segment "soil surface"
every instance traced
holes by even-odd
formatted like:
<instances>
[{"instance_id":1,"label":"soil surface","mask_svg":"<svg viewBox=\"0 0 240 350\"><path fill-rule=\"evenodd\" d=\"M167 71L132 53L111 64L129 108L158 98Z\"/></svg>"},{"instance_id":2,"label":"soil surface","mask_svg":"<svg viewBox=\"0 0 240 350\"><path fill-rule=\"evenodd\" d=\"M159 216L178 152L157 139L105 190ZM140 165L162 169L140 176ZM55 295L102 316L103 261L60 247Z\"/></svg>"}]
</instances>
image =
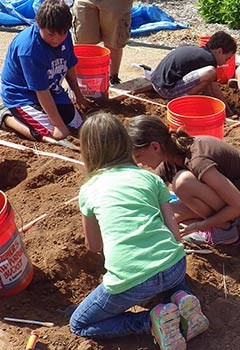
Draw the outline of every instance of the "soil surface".
<instances>
[{"instance_id":1,"label":"soil surface","mask_svg":"<svg viewBox=\"0 0 240 350\"><path fill-rule=\"evenodd\" d=\"M15 212L15 222L19 228L45 213L45 218L21 235L34 269L34 277L29 286L22 293L6 298L0 299L0 349L9 350L24 350L32 329L39 329L41 333L36 348L43 350L152 350L156 348L150 335L122 337L98 342L78 337L70 333L67 319L59 312L71 303L77 304L99 283L104 272L102 256L88 251L85 247L80 214L76 197L85 177L85 170L81 162L81 153L63 146L28 141L10 132L1 130L0 141L5 140L31 149L19 150L0 144L0 190L5 192ZM206 247L212 250L212 254L206 255L191 254L187 256L187 279L193 291L200 299L202 307L210 322L210 327L206 332L189 342L188 350L238 350L240 329L240 255L239 246L233 246ZM130 98L119 100L111 100L103 109L111 112L122 120L144 113L155 115L166 122L166 101L161 100L155 92L151 91L137 96L159 104L153 104ZM134 62L155 65L159 60L153 53L153 49L137 43L126 48L121 69L121 76L125 81L141 74L129 66ZM240 149L240 124L237 117L227 119L224 129L225 140ZM2 317L11 317L36 320L55 323L53 327L49 328L4 321ZM222 85L223 92L234 111L239 116L239 93ZM184 31L167 31L163 36L183 37ZM75 135L70 135L67 140L79 147L79 141ZM156 298L149 307L157 303L161 298ZM191 38L191 32L185 31L187 38ZM55 155L61 155L68 158L60 159ZM39 155L37 151L43 151ZM162 51L161 55L167 54ZM2 57L0 63L4 62Z\"/></svg>"},{"instance_id":2,"label":"soil surface","mask_svg":"<svg viewBox=\"0 0 240 350\"><path fill-rule=\"evenodd\" d=\"M5 192L15 212L15 220L18 228L45 213L46 218L21 235L34 268L34 277L30 285L21 293L14 296L1 299L1 317L13 317L51 322L55 324L53 328L40 327L41 334L36 348L43 350L97 349L110 350L151 350L155 348L151 337L146 335L120 338L97 343L71 334L68 325L68 319L63 318L57 309L63 309L71 303L79 303L99 282L103 273L103 259L101 255L88 252L85 246L77 200L69 201L77 196L85 175L84 167L80 163L80 152L61 146L27 141L11 133L2 130L0 139L29 147L33 150L18 150L5 146L1 146L0 180L0 189ZM188 281L193 290L200 299L204 310L210 321L210 327L208 331L189 342L188 349L201 350L208 348L209 350L224 349L239 350L240 286L240 273L239 246L224 247L210 248L213 253L208 255L188 255ZM130 117L144 113L155 115L164 120L167 108L127 98L121 101L111 100L103 110L110 111L124 121L126 117ZM0 324L0 341L5 345L0 348L7 350L23 350L32 329L36 329L36 326L5 322L2 318ZM239 124L228 120L225 126L226 141L240 148L239 131ZM138 96L160 104L166 103L152 91ZM65 156L67 160L60 159L46 155L36 155L37 150ZM233 106L238 97L234 90L228 90L228 100ZM78 146L80 141L74 136L69 136L68 140ZM151 304L159 302L158 298Z\"/></svg>"}]
</instances>

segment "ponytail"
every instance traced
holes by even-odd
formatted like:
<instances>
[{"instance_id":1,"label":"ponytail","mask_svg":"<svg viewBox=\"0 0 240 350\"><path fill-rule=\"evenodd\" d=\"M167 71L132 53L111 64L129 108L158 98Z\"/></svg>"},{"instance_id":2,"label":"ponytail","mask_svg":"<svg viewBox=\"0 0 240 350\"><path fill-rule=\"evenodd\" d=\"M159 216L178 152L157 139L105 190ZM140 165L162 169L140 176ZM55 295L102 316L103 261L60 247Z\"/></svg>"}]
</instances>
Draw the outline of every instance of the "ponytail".
<instances>
[{"instance_id":1,"label":"ponytail","mask_svg":"<svg viewBox=\"0 0 240 350\"><path fill-rule=\"evenodd\" d=\"M178 154L185 154L188 152L189 148L189 147L193 142L193 137L192 137L181 128L176 129L178 130L174 130L170 129L169 132L170 137L169 146L171 146L171 144L174 144L174 148L178 151ZM173 147L171 147L173 150L174 151Z\"/></svg>"}]
</instances>

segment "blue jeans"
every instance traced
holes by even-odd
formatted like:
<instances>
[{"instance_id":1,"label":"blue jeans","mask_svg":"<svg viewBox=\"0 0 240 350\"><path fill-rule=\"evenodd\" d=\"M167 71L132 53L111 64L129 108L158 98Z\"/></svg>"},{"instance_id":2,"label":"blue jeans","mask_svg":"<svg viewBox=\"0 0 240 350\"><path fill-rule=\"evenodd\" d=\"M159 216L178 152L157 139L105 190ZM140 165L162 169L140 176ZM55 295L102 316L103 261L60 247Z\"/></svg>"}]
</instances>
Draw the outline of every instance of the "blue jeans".
<instances>
[{"instance_id":1,"label":"blue jeans","mask_svg":"<svg viewBox=\"0 0 240 350\"><path fill-rule=\"evenodd\" d=\"M184 290L190 292L185 283L186 263L185 257L176 264L170 268L150 278L146 281L120 294L109 294L102 283L84 299L73 313L70 320L70 327L72 332L78 335L87 337L98 338L115 337L132 334L150 333L150 311L145 311L134 313L126 310L135 305L140 305L144 303L160 293L166 291L171 291L169 297L175 292L179 290Z\"/></svg>"}]
</instances>

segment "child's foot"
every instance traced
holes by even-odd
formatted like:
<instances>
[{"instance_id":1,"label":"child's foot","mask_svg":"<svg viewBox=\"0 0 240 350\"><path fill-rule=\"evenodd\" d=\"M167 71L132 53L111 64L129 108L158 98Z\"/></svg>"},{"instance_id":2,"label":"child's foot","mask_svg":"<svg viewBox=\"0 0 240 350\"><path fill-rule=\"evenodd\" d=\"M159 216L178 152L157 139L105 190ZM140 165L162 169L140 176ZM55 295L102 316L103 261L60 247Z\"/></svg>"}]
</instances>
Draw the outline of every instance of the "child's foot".
<instances>
[{"instance_id":1,"label":"child's foot","mask_svg":"<svg viewBox=\"0 0 240 350\"><path fill-rule=\"evenodd\" d=\"M190 242L188 243L203 244L217 245L220 244L225 245L232 244L238 241L239 239L240 224L236 222L236 219L233 224L229 226L230 227L225 229L217 228L215 227L208 230L202 231L197 231L190 234L182 237L183 241Z\"/></svg>"},{"instance_id":2,"label":"child's foot","mask_svg":"<svg viewBox=\"0 0 240 350\"><path fill-rule=\"evenodd\" d=\"M171 297L171 301L177 305L179 309L181 322L181 329L184 336L187 341L207 330L209 325L209 322L206 316L202 312L199 300L194 296L182 291L177 292Z\"/></svg>"},{"instance_id":3,"label":"child's foot","mask_svg":"<svg viewBox=\"0 0 240 350\"><path fill-rule=\"evenodd\" d=\"M151 321L152 324L151 329L152 335L154 336L155 340L159 345L161 350L186 350L186 343L180 331L180 314L178 308L175 304L170 303L168 304L160 304L153 308L150 313Z\"/></svg>"},{"instance_id":4,"label":"child's foot","mask_svg":"<svg viewBox=\"0 0 240 350\"><path fill-rule=\"evenodd\" d=\"M118 75L113 75L109 77L109 83L110 87L115 87L113 86L117 85L121 83L120 77L119 79Z\"/></svg>"}]
</instances>

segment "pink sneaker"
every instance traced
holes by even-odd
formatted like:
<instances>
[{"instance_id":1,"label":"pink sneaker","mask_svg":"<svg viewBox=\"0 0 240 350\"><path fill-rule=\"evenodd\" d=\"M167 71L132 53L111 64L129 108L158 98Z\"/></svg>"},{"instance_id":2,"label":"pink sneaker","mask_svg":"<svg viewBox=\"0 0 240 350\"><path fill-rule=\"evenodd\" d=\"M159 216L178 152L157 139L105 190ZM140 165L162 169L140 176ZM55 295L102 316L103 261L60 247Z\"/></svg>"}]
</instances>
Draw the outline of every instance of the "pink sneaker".
<instances>
[{"instance_id":1,"label":"pink sneaker","mask_svg":"<svg viewBox=\"0 0 240 350\"><path fill-rule=\"evenodd\" d=\"M171 301L177 305L179 309L181 322L181 329L184 336L187 341L207 330L209 326L209 322L206 316L202 312L199 300L195 296L188 294L184 291L178 291L171 297Z\"/></svg>"},{"instance_id":2,"label":"pink sneaker","mask_svg":"<svg viewBox=\"0 0 240 350\"><path fill-rule=\"evenodd\" d=\"M227 245L232 244L238 241L239 239L239 234L240 230L239 227L239 223L238 226L235 222L228 228L226 229L217 228L215 227L208 230L202 231L197 231L190 234L182 237L183 241L190 242L188 243L202 244L219 245L217 244Z\"/></svg>"},{"instance_id":3,"label":"pink sneaker","mask_svg":"<svg viewBox=\"0 0 240 350\"><path fill-rule=\"evenodd\" d=\"M150 313L151 323L152 323L151 330L153 336L156 342L158 343L161 350L186 350L186 344L185 340L180 331L180 314L178 308L175 304L170 303L168 304L160 304L153 308Z\"/></svg>"}]
</instances>

